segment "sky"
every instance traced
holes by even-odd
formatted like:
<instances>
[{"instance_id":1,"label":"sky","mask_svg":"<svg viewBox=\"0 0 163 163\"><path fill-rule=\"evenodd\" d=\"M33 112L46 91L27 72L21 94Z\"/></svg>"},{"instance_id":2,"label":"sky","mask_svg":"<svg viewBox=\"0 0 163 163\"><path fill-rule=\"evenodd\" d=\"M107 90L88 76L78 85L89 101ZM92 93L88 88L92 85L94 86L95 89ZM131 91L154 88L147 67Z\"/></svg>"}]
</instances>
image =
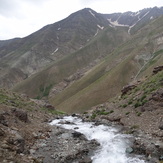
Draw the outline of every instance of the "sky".
<instances>
[{"instance_id":1,"label":"sky","mask_svg":"<svg viewBox=\"0 0 163 163\"><path fill-rule=\"evenodd\" d=\"M70 15L71 13L75 12L84 8L90 8L100 13L109 13L122 12L131 11L135 12L140 10L144 8L155 7L155 6L159 7L163 6L163 0L0 0L0 40L4 40L13 38L18 37L24 37L38 30L47 24L51 24L63 19Z\"/></svg>"}]
</instances>

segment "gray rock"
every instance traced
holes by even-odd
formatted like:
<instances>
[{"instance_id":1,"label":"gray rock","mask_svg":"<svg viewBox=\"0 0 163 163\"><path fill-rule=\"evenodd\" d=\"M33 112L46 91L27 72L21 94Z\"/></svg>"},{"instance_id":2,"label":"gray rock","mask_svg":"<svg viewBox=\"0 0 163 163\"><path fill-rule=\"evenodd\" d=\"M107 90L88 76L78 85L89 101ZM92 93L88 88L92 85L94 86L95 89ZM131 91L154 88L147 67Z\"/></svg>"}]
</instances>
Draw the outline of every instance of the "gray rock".
<instances>
[{"instance_id":1,"label":"gray rock","mask_svg":"<svg viewBox=\"0 0 163 163\"><path fill-rule=\"evenodd\" d=\"M38 146L42 147L42 148L47 146L47 144L46 143L42 143Z\"/></svg>"},{"instance_id":2,"label":"gray rock","mask_svg":"<svg viewBox=\"0 0 163 163\"><path fill-rule=\"evenodd\" d=\"M68 133L63 133L61 136L61 138L66 139L70 139L68 138L72 137L72 134Z\"/></svg>"},{"instance_id":3,"label":"gray rock","mask_svg":"<svg viewBox=\"0 0 163 163\"><path fill-rule=\"evenodd\" d=\"M130 154L131 153L134 151L133 148L129 147L127 148L126 149L126 153Z\"/></svg>"},{"instance_id":4,"label":"gray rock","mask_svg":"<svg viewBox=\"0 0 163 163\"><path fill-rule=\"evenodd\" d=\"M7 121L4 115L2 114L0 114L0 124L3 124L4 126L8 126Z\"/></svg>"},{"instance_id":5,"label":"gray rock","mask_svg":"<svg viewBox=\"0 0 163 163\"><path fill-rule=\"evenodd\" d=\"M36 151L37 150L31 149L29 150L30 154L34 154Z\"/></svg>"},{"instance_id":6,"label":"gray rock","mask_svg":"<svg viewBox=\"0 0 163 163\"><path fill-rule=\"evenodd\" d=\"M79 132L73 132L72 134L74 138L78 138L82 136L83 134Z\"/></svg>"},{"instance_id":7,"label":"gray rock","mask_svg":"<svg viewBox=\"0 0 163 163\"><path fill-rule=\"evenodd\" d=\"M17 134L16 132L14 137L8 137L10 138L6 141L10 144L13 145L15 145L15 149L17 153L23 153L25 149L25 141L23 137L18 133Z\"/></svg>"},{"instance_id":8,"label":"gray rock","mask_svg":"<svg viewBox=\"0 0 163 163\"><path fill-rule=\"evenodd\" d=\"M92 161L90 157L84 157L83 159L78 162L80 163L92 163Z\"/></svg>"},{"instance_id":9,"label":"gray rock","mask_svg":"<svg viewBox=\"0 0 163 163\"><path fill-rule=\"evenodd\" d=\"M5 133L0 127L0 136L4 136L5 134Z\"/></svg>"}]
</instances>

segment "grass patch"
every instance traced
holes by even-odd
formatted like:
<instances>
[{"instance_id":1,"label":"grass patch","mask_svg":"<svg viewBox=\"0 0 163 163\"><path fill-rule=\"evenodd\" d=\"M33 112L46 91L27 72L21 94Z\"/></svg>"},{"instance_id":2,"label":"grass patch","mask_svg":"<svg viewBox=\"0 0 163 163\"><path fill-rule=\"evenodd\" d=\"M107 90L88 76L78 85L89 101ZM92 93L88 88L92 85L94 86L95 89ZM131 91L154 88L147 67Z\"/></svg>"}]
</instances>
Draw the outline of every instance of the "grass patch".
<instances>
[{"instance_id":1,"label":"grass patch","mask_svg":"<svg viewBox=\"0 0 163 163\"><path fill-rule=\"evenodd\" d=\"M36 98L37 99L41 99L43 97L47 97L49 95L50 91L53 86L51 83L50 85L49 85L45 87L42 85L41 85L39 89L40 93L39 94Z\"/></svg>"}]
</instances>

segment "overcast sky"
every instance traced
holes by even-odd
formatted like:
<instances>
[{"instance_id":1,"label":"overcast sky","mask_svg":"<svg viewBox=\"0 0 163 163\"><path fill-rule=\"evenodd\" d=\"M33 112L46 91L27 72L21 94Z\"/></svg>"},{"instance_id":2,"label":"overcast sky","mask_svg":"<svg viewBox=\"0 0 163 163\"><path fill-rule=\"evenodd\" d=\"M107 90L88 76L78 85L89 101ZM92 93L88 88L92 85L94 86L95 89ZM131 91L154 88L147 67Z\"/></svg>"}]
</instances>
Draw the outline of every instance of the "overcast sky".
<instances>
[{"instance_id":1,"label":"overcast sky","mask_svg":"<svg viewBox=\"0 0 163 163\"><path fill-rule=\"evenodd\" d=\"M102 13L109 13L120 12L133 11L135 12L144 8L159 6L157 7L163 6L163 0L0 0L0 40L8 39L16 37L24 37L36 31L46 25L53 23L62 19L68 16L72 13L79 10L87 7L91 8L97 12Z\"/></svg>"}]
</instances>

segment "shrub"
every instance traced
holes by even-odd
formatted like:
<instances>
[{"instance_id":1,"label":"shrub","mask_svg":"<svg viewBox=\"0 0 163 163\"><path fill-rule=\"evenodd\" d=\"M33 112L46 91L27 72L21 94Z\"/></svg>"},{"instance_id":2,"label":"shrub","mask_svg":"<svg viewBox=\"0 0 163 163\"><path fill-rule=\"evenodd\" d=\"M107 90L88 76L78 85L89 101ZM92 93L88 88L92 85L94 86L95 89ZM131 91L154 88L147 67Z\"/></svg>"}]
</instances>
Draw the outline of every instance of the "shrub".
<instances>
[{"instance_id":1,"label":"shrub","mask_svg":"<svg viewBox=\"0 0 163 163\"><path fill-rule=\"evenodd\" d=\"M136 108L142 105L138 100L137 103L135 103L134 107Z\"/></svg>"},{"instance_id":2,"label":"shrub","mask_svg":"<svg viewBox=\"0 0 163 163\"><path fill-rule=\"evenodd\" d=\"M129 105L133 103L132 101L129 101L128 104Z\"/></svg>"},{"instance_id":3,"label":"shrub","mask_svg":"<svg viewBox=\"0 0 163 163\"><path fill-rule=\"evenodd\" d=\"M144 95L143 95L140 100L141 101L142 101L148 96Z\"/></svg>"},{"instance_id":4,"label":"shrub","mask_svg":"<svg viewBox=\"0 0 163 163\"><path fill-rule=\"evenodd\" d=\"M110 114L114 112L114 110L112 110L109 112Z\"/></svg>"},{"instance_id":5,"label":"shrub","mask_svg":"<svg viewBox=\"0 0 163 163\"><path fill-rule=\"evenodd\" d=\"M94 113L93 113L91 117L91 119L95 119L97 115Z\"/></svg>"},{"instance_id":6,"label":"shrub","mask_svg":"<svg viewBox=\"0 0 163 163\"><path fill-rule=\"evenodd\" d=\"M137 116L141 116L142 113L141 112L137 112Z\"/></svg>"},{"instance_id":7,"label":"shrub","mask_svg":"<svg viewBox=\"0 0 163 163\"><path fill-rule=\"evenodd\" d=\"M129 115L130 113L131 112L126 112L125 115Z\"/></svg>"},{"instance_id":8,"label":"shrub","mask_svg":"<svg viewBox=\"0 0 163 163\"><path fill-rule=\"evenodd\" d=\"M127 104L123 104L122 106L123 108L127 107Z\"/></svg>"}]
</instances>

